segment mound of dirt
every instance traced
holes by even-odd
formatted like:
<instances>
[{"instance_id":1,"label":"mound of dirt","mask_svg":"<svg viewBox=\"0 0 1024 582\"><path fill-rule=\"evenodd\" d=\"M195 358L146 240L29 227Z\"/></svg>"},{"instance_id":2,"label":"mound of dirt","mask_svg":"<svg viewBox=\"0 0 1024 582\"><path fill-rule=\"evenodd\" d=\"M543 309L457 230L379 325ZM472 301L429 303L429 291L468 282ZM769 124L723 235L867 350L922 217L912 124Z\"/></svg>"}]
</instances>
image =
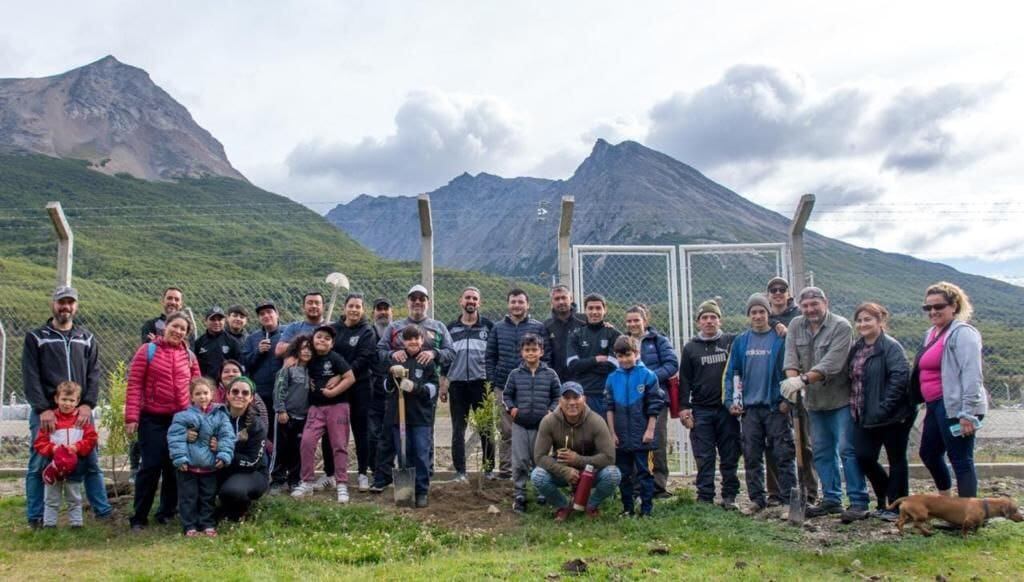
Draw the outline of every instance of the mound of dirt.
<instances>
[{"instance_id":1,"label":"mound of dirt","mask_svg":"<svg viewBox=\"0 0 1024 582\"><path fill-rule=\"evenodd\" d=\"M431 483L428 508L418 509L398 508L388 504L390 488L377 498L381 500L380 505L420 522L437 525L445 528L468 532L492 533L515 527L519 522L519 516L511 510L513 487L510 481L486 481L483 491L478 491L476 480L472 479L469 483L441 482ZM492 506L498 509L498 514L488 510Z\"/></svg>"}]
</instances>

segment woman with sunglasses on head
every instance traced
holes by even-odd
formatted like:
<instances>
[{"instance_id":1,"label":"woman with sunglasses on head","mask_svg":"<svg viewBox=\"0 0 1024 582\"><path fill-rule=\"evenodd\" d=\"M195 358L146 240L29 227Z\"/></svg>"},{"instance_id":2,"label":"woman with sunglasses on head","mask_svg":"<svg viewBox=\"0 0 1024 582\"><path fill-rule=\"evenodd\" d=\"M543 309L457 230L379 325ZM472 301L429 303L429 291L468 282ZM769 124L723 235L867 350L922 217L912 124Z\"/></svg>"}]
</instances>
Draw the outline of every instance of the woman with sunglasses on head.
<instances>
[{"instance_id":1,"label":"woman with sunglasses on head","mask_svg":"<svg viewBox=\"0 0 1024 582\"><path fill-rule=\"evenodd\" d=\"M254 404L259 398L254 399L255 387L253 381L243 375L229 382L227 398L230 421L236 435L234 454L231 464L218 473L220 509L222 515L233 520L239 520L245 517L253 502L262 496L268 490L269 482L266 472L266 452L263 444L267 434L267 425L265 420L261 418Z\"/></svg>"},{"instance_id":2,"label":"woman with sunglasses on head","mask_svg":"<svg viewBox=\"0 0 1024 582\"><path fill-rule=\"evenodd\" d=\"M977 497L977 476L973 458L976 433L987 410L988 395L983 384L982 365L982 338L977 329L967 323L973 311L969 298L961 288L949 282L939 282L928 287L922 308L932 325L926 333L923 344L916 357L911 379L911 396L927 406L922 432L919 455L931 474L941 495L951 496L952 480L944 459L947 455L954 471L959 497Z\"/></svg>"}]
</instances>

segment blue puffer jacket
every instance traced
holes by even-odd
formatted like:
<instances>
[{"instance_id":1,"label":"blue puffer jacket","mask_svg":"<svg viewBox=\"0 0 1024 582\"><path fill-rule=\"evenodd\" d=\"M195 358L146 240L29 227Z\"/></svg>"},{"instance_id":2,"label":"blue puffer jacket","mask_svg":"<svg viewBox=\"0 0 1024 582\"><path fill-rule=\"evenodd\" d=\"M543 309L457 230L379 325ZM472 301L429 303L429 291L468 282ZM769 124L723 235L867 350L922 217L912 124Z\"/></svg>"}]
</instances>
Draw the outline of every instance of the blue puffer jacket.
<instances>
[{"instance_id":1,"label":"blue puffer jacket","mask_svg":"<svg viewBox=\"0 0 1024 582\"><path fill-rule=\"evenodd\" d=\"M522 364L519 346L522 337L529 333L537 335L544 344L547 336L547 330L541 322L528 316L517 324L512 322L511 317L507 316L495 323L488 336L485 363L487 379L491 381L493 389L498 390L503 389L507 381L508 376L511 371ZM546 363L550 361L548 349L544 349L542 360Z\"/></svg>"},{"instance_id":2,"label":"blue puffer jacket","mask_svg":"<svg viewBox=\"0 0 1024 582\"><path fill-rule=\"evenodd\" d=\"M657 448L657 438L649 443L643 443L643 437L649 418L658 416L666 404L665 392L659 387L657 376L640 361L630 369L617 368L608 376L605 386L605 403L609 412L614 413L614 429L619 441L617 450L632 451L652 450Z\"/></svg>"},{"instance_id":3,"label":"blue puffer jacket","mask_svg":"<svg viewBox=\"0 0 1024 582\"><path fill-rule=\"evenodd\" d=\"M647 368L655 373L663 390L667 389L667 380L678 373L679 367L679 361L674 349L667 337L657 332L656 328L648 327L646 333L641 339L641 359Z\"/></svg>"},{"instance_id":4,"label":"blue puffer jacket","mask_svg":"<svg viewBox=\"0 0 1024 582\"><path fill-rule=\"evenodd\" d=\"M188 464L190 468L203 469L213 469L217 460L221 460L225 466L231 464L235 442L235 434L230 421L230 417L224 405L214 403L205 414L195 405L175 414L167 434L169 455L175 467L179 467L183 464ZM186 441L188 429L198 430L198 439L191 444ZM210 440L214 436L217 440L217 454L210 450Z\"/></svg>"}]
</instances>

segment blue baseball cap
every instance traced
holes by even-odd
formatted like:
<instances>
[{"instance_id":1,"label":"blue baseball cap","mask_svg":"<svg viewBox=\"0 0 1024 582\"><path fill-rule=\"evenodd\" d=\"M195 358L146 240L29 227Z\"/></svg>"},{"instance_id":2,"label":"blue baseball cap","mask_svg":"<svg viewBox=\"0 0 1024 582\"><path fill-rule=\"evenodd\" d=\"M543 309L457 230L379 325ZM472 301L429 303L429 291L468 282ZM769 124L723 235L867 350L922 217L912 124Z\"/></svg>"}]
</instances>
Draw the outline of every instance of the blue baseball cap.
<instances>
[{"instance_id":1,"label":"blue baseball cap","mask_svg":"<svg viewBox=\"0 0 1024 582\"><path fill-rule=\"evenodd\" d=\"M579 383L570 381L562 384L561 390L560 394L563 396L568 393L573 393L579 396L583 396L584 392L583 388Z\"/></svg>"}]
</instances>

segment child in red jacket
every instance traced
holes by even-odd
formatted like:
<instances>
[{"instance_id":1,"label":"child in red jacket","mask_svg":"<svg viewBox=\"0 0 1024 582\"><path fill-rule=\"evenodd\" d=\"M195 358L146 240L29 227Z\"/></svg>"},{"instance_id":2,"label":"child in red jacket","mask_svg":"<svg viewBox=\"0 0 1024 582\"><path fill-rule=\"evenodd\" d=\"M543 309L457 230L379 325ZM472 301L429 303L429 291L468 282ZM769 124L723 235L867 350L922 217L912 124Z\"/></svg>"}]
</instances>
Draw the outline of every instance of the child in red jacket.
<instances>
[{"instance_id":1,"label":"child in red jacket","mask_svg":"<svg viewBox=\"0 0 1024 582\"><path fill-rule=\"evenodd\" d=\"M34 446L39 455L52 459L43 472L44 490L44 502L43 527L56 527L59 512L64 498L67 499L70 525L74 528L83 526L82 495L82 474L76 471L79 458L87 457L99 441L97 433L92 423L77 427L77 409L81 394L81 386L73 381L65 381L57 386L55 394L56 407L54 411L56 424L53 431L39 430Z\"/></svg>"}]
</instances>

